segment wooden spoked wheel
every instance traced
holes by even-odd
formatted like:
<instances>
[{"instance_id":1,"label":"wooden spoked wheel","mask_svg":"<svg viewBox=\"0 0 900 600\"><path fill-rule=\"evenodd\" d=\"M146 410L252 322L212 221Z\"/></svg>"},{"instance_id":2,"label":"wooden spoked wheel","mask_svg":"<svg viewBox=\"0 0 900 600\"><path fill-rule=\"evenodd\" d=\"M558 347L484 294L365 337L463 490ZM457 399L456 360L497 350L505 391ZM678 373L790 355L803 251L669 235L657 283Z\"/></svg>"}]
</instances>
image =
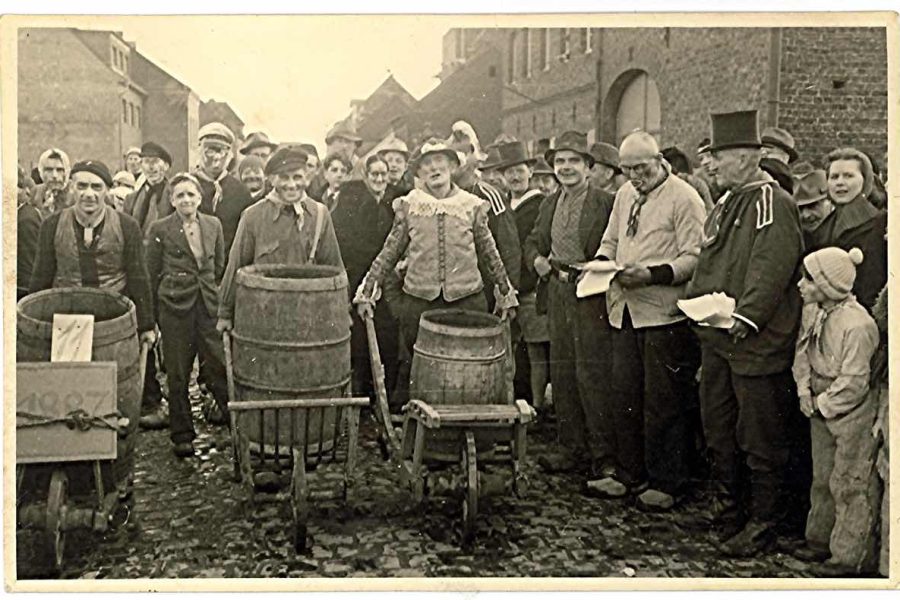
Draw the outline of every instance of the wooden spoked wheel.
<instances>
[{"instance_id":1,"label":"wooden spoked wheel","mask_svg":"<svg viewBox=\"0 0 900 600\"><path fill-rule=\"evenodd\" d=\"M473 432L469 431L466 434L466 441L462 455L462 468L466 483L466 489L462 504L463 520L463 542L467 544L473 540L475 531L475 524L478 508L478 473L475 441Z\"/></svg>"},{"instance_id":2,"label":"wooden spoked wheel","mask_svg":"<svg viewBox=\"0 0 900 600\"><path fill-rule=\"evenodd\" d=\"M49 487L46 514L46 529L45 533L49 554L53 562L52 566L58 570L62 568L65 546L65 533L63 529L63 524L65 519L66 505L68 493L68 479L66 473L60 469L53 471Z\"/></svg>"}]
</instances>

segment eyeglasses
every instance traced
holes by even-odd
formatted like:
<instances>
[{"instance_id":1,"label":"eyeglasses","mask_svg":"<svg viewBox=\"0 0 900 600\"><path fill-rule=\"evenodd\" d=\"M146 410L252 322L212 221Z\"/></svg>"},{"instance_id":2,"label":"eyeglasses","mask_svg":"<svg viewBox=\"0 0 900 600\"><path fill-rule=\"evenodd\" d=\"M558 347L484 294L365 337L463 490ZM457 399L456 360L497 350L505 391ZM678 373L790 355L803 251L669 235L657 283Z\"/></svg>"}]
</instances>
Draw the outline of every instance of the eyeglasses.
<instances>
[{"instance_id":1,"label":"eyeglasses","mask_svg":"<svg viewBox=\"0 0 900 600\"><path fill-rule=\"evenodd\" d=\"M634 172L641 173L647 170L650 163L647 161L630 165L620 164L620 168L624 173L629 172Z\"/></svg>"},{"instance_id":2,"label":"eyeglasses","mask_svg":"<svg viewBox=\"0 0 900 600\"><path fill-rule=\"evenodd\" d=\"M372 178L374 179L383 178L387 177L388 173L385 171L370 171L368 175Z\"/></svg>"}]
</instances>

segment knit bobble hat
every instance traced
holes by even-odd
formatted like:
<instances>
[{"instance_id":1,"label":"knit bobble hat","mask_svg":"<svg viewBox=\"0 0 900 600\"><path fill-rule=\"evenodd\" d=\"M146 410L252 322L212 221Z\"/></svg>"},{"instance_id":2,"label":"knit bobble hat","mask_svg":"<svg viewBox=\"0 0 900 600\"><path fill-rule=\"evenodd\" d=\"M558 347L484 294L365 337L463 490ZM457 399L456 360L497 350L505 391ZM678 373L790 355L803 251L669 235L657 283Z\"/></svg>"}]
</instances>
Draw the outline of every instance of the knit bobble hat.
<instances>
[{"instance_id":1,"label":"knit bobble hat","mask_svg":"<svg viewBox=\"0 0 900 600\"><path fill-rule=\"evenodd\" d=\"M862 251L858 248L852 248L849 252L837 247L828 247L812 253L805 258L803 264L816 286L831 300L843 300L851 293L856 276L856 266L862 263L864 256Z\"/></svg>"}]
</instances>

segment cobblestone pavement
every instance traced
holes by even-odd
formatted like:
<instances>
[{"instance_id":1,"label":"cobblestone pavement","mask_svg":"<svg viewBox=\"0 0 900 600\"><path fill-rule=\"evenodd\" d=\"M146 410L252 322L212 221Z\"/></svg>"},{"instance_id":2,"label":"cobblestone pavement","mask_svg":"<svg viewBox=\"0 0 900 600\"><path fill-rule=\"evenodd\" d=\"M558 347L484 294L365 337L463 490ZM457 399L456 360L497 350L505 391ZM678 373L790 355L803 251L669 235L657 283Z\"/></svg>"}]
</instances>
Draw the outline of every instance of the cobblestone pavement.
<instances>
[{"instance_id":1,"label":"cobblestone pavement","mask_svg":"<svg viewBox=\"0 0 900 600\"><path fill-rule=\"evenodd\" d=\"M242 508L240 485L233 481L230 442L226 429L207 426L196 411L198 456L184 461L175 457L166 431L140 433L135 486L135 513L125 527L104 536L82 532L69 532L63 578L286 577L372 577L493 576L782 577L808 577L808 565L786 555L774 552L751 560L727 560L718 555L713 534L681 531L674 523L675 516L646 514L623 502L592 499L580 494L580 482L573 476L549 476L541 472L534 460L552 446L553 426L541 424L529 432L529 459L525 469L531 485L527 497L500 496L481 501L475 543L468 551L460 546L460 507L458 501L431 499L416 507L392 466L379 455L372 419L363 418L355 495L348 507L337 501L316 503L310 516L308 552L298 556L291 547L289 511L273 505L251 508L248 516ZM36 534L22 531L17 537L19 578L44 577L32 557ZM699 504L693 500L678 511L696 511Z\"/></svg>"}]
</instances>

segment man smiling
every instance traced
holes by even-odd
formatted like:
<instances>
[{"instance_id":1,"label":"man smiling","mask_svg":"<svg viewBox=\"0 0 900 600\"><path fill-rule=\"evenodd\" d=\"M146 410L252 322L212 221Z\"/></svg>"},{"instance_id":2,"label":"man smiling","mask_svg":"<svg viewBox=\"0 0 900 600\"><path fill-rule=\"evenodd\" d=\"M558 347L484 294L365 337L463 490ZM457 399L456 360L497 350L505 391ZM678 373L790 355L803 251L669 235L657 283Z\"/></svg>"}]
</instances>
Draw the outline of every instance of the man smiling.
<instances>
[{"instance_id":1,"label":"man smiling","mask_svg":"<svg viewBox=\"0 0 900 600\"><path fill-rule=\"evenodd\" d=\"M330 214L326 207L306 196L309 171L306 153L295 147L287 147L277 151L266 164L265 175L272 178L273 190L262 200L246 210L240 220L221 285L217 329L222 331L231 329L234 310L236 273L241 267L252 264L270 264L279 263L299 265L308 264L331 265L344 268Z\"/></svg>"}]
</instances>

